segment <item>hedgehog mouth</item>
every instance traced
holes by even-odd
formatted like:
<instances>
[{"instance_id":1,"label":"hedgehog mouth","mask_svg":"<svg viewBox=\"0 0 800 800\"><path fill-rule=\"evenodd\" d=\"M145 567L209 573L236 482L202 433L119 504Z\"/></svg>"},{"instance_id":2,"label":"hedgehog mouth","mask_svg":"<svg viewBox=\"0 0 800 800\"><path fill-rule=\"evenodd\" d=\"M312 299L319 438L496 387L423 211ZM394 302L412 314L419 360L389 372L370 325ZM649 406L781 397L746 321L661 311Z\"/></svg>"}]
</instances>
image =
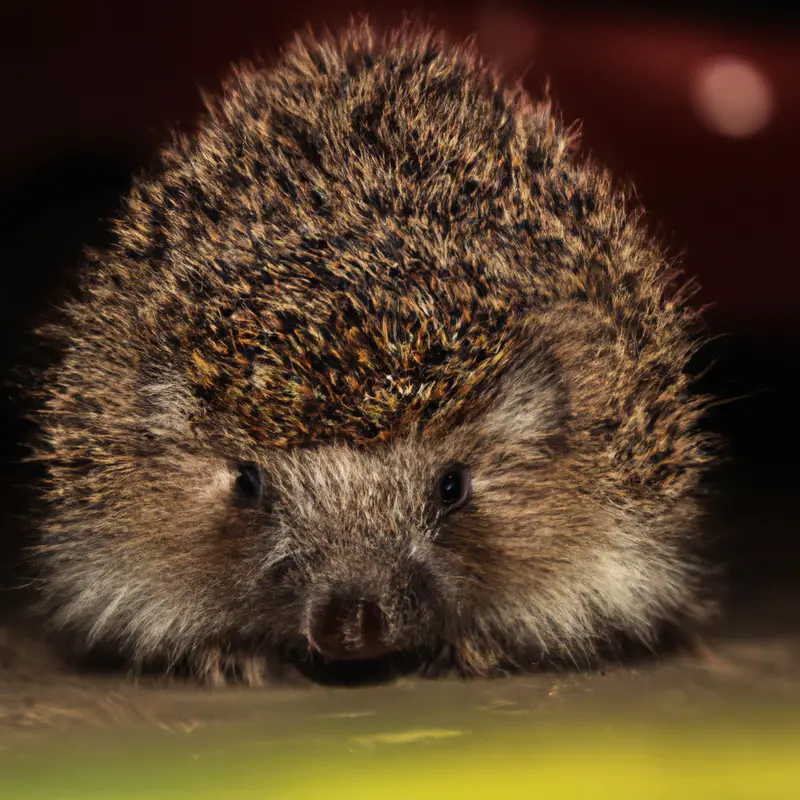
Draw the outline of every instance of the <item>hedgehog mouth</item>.
<instances>
[{"instance_id":1,"label":"hedgehog mouth","mask_svg":"<svg viewBox=\"0 0 800 800\"><path fill-rule=\"evenodd\" d=\"M333 659L318 653L312 653L306 658L297 660L294 665L304 677L318 684L333 686L357 686L387 683L411 670L404 668L405 658L398 652L390 652L371 658L359 658Z\"/></svg>"},{"instance_id":2,"label":"hedgehog mouth","mask_svg":"<svg viewBox=\"0 0 800 800\"><path fill-rule=\"evenodd\" d=\"M401 677L424 672L427 665L434 661L441 647L422 646L404 643L388 644L372 647L361 647L352 652L338 650L334 653L327 653L317 647L305 636L281 646L279 659L306 679L322 685L341 686L354 686L386 683Z\"/></svg>"}]
</instances>

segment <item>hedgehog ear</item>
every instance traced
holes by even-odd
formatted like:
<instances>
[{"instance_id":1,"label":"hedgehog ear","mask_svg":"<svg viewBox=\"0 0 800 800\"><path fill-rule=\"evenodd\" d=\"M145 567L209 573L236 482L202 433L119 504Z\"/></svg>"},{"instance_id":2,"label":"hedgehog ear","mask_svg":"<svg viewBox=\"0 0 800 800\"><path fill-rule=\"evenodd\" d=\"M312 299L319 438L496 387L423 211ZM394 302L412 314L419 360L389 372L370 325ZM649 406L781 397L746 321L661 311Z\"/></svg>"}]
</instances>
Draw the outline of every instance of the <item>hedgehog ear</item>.
<instances>
[{"instance_id":1,"label":"hedgehog ear","mask_svg":"<svg viewBox=\"0 0 800 800\"><path fill-rule=\"evenodd\" d=\"M509 371L503 376L497 395L483 416L482 431L491 441L506 441L511 434L517 442L523 440L531 442L559 431L568 409L568 400L561 382L545 349L537 346L528 361L523 365Z\"/></svg>"},{"instance_id":2,"label":"hedgehog ear","mask_svg":"<svg viewBox=\"0 0 800 800\"><path fill-rule=\"evenodd\" d=\"M530 344L526 360L503 376L500 391L484 417L484 428L490 436L513 432L515 439L540 439L563 433L574 410L591 408L609 375L613 373L614 333L591 308L566 304L541 313L534 313L523 323L526 337Z\"/></svg>"},{"instance_id":3,"label":"hedgehog ear","mask_svg":"<svg viewBox=\"0 0 800 800\"><path fill-rule=\"evenodd\" d=\"M588 399L605 384L617 358L617 334L611 324L591 304L570 302L558 305L542 314L532 315L528 322L531 337L563 384L565 389L573 399Z\"/></svg>"},{"instance_id":4,"label":"hedgehog ear","mask_svg":"<svg viewBox=\"0 0 800 800\"><path fill-rule=\"evenodd\" d=\"M136 425L153 436L166 436L178 434L186 434L189 430L189 420L196 411L197 401L181 379L170 373L160 372L142 385L139 394L140 399L135 410Z\"/></svg>"}]
</instances>

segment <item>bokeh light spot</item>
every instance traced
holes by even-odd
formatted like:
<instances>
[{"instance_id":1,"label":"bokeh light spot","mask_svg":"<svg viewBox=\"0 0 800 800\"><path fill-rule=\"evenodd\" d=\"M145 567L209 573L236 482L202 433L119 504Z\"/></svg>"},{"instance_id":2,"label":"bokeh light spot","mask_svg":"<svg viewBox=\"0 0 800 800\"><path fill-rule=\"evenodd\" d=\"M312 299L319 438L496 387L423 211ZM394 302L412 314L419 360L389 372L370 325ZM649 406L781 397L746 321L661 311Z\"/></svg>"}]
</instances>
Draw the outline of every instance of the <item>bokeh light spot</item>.
<instances>
[{"instance_id":1,"label":"bokeh light spot","mask_svg":"<svg viewBox=\"0 0 800 800\"><path fill-rule=\"evenodd\" d=\"M728 56L716 58L705 63L696 74L693 89L693 99L696 110L703 123L715 132L728 137L745 138L753 136L767 125L773 113L773 93L769 82L757 67L741 58Z\"/></svg>"}]
</instances>

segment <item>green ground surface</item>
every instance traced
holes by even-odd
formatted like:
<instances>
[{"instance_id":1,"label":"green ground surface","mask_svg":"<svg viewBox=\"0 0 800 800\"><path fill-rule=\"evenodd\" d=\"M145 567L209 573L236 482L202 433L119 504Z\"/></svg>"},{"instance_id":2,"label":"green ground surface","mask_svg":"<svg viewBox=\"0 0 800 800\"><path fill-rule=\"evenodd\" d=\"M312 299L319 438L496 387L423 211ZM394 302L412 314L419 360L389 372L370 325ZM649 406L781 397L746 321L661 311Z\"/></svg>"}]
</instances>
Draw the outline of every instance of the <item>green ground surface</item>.
<instances>
[{"instance_id":1,"label":"green ground surface","mask_svg":"<svg viewBox=\"0 0 800 800\"><path fill-rule=\"evenodd\" d=\"M5 691L0 709L0 797L56 799L218 797L222 798L539 797L544 792L565 797L617 797L790 798L800 796L800 682L797 678L800 636L712 636L698 652L677 654L635 668L616 666L603 674L563 673L469 682L404 679L388 685L354 688L299 687L237 688L209 691L178 681L133 680L124 676L75 675L59 668L39 645L20 646L26 635L6 627Z\"/></svg>"},{"instance_id":2,"label":"green ground surface","mask_svg":"<svg viewBox=\"0 0 800 800\"><path fill-rule=\"evenodd\" d=\"M733 538L753 544L732 577L739 590L728 598L726 618L696 648L629 665L610 665L602 673L558 672L484 681L402 679L387 685L353 688L301 685L207 690L185 682L134 678L119 674L78 673L67 669L13 610L15 603L0 602L0 800L133 800L137 798L429 798L560 797L595 798L800 798L800 589L796 580L798 560L777 547L797 528L795 481L779 490L733 491L720 519Z\"/></svg>"}]
</instances>

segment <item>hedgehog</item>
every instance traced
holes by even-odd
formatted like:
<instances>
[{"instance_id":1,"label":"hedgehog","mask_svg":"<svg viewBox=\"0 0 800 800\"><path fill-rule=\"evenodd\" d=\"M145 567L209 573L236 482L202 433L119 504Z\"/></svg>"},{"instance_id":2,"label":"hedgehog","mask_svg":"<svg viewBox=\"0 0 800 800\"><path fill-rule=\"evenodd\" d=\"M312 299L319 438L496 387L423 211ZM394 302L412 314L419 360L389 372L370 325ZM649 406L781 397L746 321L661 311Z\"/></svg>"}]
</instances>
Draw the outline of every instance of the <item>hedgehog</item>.
<instances>
[{"instance_id":1,"label":"hedgehog","mask_svg":"<svg viewBox=\"0 0 800 800\"><path fill-rule=\"evenodd\" d=\"M353 23L337 34L299 34L272 66L248 63L234 68L191 132L176 133L134 183L111 226L111 244L85 253L78 286L44 334L61 353L46 372L37 417L45 512L35 549L42 608L50 624L78 650L107 646L133 664L184 664L213 684L233 675L257 685L279 659L322 659L326 664L370 663L405 654L425 669L475 677L591 658L620 637L652 646L666 626L688 627L706 613L701 480L713 458L701 421L707 401L695 391L689 365L705 334L690 289L647 227L628 187L619 188L605 169L578 154L576 126L566 127L546 92L537 101L483 60L474 44L413 24L379 33L367 23Z\"/></svg>"}]
</instances>

